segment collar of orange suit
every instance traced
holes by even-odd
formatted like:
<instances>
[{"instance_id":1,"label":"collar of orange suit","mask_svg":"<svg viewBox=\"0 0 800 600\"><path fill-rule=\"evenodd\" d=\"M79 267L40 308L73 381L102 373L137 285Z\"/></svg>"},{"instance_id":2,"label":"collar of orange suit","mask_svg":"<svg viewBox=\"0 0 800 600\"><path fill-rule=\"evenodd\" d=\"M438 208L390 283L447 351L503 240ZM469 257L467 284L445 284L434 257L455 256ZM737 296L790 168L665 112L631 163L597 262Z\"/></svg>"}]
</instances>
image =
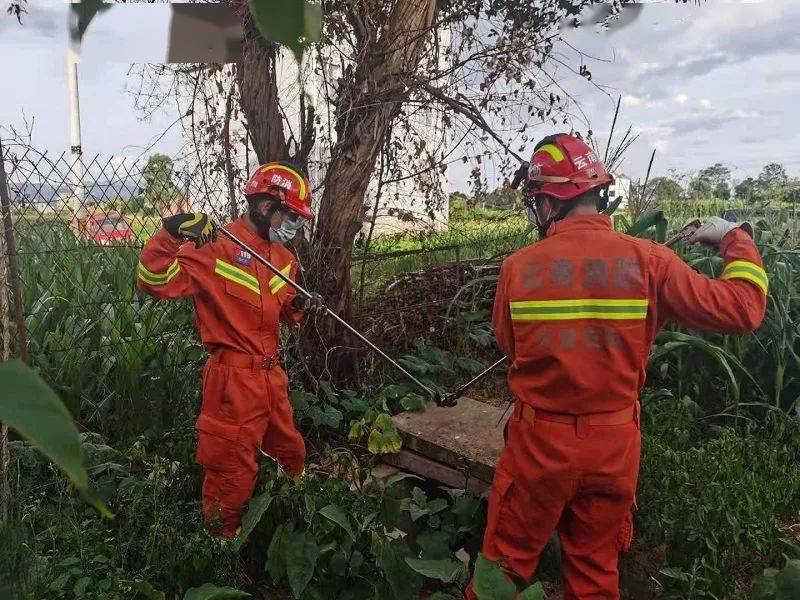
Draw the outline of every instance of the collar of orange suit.
<instances>
[{"instance_id":1,"label":"collar of orange suit","mask_svg":"<svg viewBox=\"0 0 800 600\"><path fill-rule=\"evenodd\" d=\"M585 230L612 230L612 222L609 216L602 214L595 215L583 215L567 217L550 225L547 234L548 238L563 232Z\"/></svg>"},{"instance_id":2,"label":"collar of orange suit","mask_svg":"<svg viewBox=\"0 0 800 600\"><path fill-rule=\"evenodd\" d=\"M268 258L271 242L265 240L249 228L243 217L239 218L231 223L228 227L232 233L248 245L255 249L259 250Z\"/></svg>"}]
</instances>

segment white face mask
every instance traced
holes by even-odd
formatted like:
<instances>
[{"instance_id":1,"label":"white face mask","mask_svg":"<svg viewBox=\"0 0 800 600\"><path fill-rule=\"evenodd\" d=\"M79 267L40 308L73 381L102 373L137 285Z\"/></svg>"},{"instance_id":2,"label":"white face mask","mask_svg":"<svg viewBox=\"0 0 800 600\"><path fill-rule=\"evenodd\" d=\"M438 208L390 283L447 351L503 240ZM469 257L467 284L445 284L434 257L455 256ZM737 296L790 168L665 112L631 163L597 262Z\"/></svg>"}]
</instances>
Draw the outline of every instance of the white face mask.
<instances>
[{"instance_id":1,"label":"white face mask","mask_svg":"<svg viewBox=\"0 0 800 600\"><path fill-rule=\"evenodd\" d=\"M273 242L283 244L290 242L296 236L298 231L303 227L304 220L298 216L294 218L288 215L286 215L283 220L281 226L277 228L271 227L269 230L269 239Z\"/></svg>"}]
</instances>

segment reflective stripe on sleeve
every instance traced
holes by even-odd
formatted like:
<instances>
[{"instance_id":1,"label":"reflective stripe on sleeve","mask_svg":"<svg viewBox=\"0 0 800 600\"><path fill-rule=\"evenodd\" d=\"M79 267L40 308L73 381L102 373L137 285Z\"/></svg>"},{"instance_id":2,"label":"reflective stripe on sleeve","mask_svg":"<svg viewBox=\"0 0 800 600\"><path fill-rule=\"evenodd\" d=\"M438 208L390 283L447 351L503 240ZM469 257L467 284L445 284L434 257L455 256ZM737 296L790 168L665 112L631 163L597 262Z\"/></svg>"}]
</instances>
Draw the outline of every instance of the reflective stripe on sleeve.
<instances>
[{"instance_id":1,"label":"reflective stripe on sleeve","mask_svg":"<svg viewBox=\"0 0 800 600\"><path fill-rule=\"evenodd\" d=\"M226 279L243 286L253 292L260 295L260 286L256 277L245 271L231 264L216 258L215 273Z\"/></svg>"},{"instance_id":2,"label":"reflective stripe on sleeve","mask_svg":"<svg viewBox=\"0 0 800 600\"><path fill-rule=\"evenodd\" d=\"M277 275L275 275L270 279L269 284L272 294L277 294L287 283ZM289 277L291 270L292 263L291 262L282 269L280 271L285 277Z\"/></svg>"},{"instance_id":3,"label":"reflective stripe on sleeve","mask_svg":"<svg viewBox=\"0 0 800 600\"><path fill-rule=\"evenodd\" d=\"M166 271L157 273L147 269L142 262L138 262L137 272L138 278L150 285L156 286L161 285L165 285L179 273L180 267L177 259L176 258Z\"/></svg>"},{"instance_id":4,"label":"reflective stripe on sleeve","mask_svg":"<svg viewBox=\"0 0 800 600\"><path fill-rule=\"evenodd\" d=\"M749 261L737 260L727 264L724 269L721 278L724 279L743 279L751 282L755 284L767 295L769 282L768 276L764 269L758 265Z\"/></svg>"},{"instance_id":5,"label":"reflective stripe on sleeve","mask_svg":"<svg viewBox=\"0 0 800 600\"><path fill-rule=\"evenodd\" d=\"M521 321L558 320L585 319L631 320L643 320L647 318L648 304L648 299L592 299L581 299L510 302L511 319Z\"/></svg>"}]
</instances>

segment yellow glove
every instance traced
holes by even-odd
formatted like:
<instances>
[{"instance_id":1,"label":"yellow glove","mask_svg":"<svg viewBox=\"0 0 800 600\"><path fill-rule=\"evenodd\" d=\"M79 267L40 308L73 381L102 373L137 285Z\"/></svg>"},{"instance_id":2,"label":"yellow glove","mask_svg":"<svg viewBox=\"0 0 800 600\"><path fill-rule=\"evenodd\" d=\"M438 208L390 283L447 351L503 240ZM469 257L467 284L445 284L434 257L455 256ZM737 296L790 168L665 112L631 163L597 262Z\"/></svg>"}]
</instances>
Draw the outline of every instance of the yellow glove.
<instances>
[{"instance_id":1,"label":"yellow glove","mask_svg":"<svg viewBox=\"0 0 800 600\"><path fill-rule=\"evenodd\" d=\"M212 242L216 239L217 231L216 225L208 215L200 212L201 213L182 213L163 219L163 227L174 237L178 239L187 239L195 242L196 247L200 247L208 242Z\"/></svg>"}]
</instances>

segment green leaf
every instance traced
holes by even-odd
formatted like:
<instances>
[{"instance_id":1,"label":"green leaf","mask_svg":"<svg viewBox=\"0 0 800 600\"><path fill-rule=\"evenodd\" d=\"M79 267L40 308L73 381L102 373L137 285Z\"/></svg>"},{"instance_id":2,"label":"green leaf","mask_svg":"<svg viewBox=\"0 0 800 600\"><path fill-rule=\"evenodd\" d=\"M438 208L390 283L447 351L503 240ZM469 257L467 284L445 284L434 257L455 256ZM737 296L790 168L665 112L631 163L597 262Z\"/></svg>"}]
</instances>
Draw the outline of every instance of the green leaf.
<instances>
[{"instance_id":1,"label":"green leaf","mask_svg":"<svg viewBox=\"0 0 800 600\"><path fill-rule=\"evenodd\" d=\"M402 398L400 403L402 408L406 411L415 412L420 412L424 410L427 403L425 398L415 393L411 393Z\"/></svg>"},{"instance_id":2,"label":"green leaf","mask_svg":"<svg viewBox=\"0 0 800 600\"><path fill-rule=\"evenodd\" d=\"M293 409L294 410L299 413L304 413L311 406L318 403L319 399L314 395L306 392L295 390L290 390L289 394Z\"/></svg>"},{"instance_id":3,"label":"green leaf","mask_svg":"<svg viewBox=\"0 0 800 600\"><path fill-rule=\"evenodd\" d=\"M83 596L92 581L91 577L83 576L76 581L73 587L73 593L77 596Z\"/></svg>"},{"instance_id":4,"label":"green leaf","mask_svg":"<svg viewBox=\"0 0 800 600\"><path fill-rule=\"evenodd\" d=\"M410 600L418 597L418 593L422 586L422 578L403 560L412 553L407 544L402 540L395 540L383 548L380 553L378 563L385 575L397 600Z\"/></svg>"},{"instance_id":5,"label":"green leaf","mask_svg":"<svg viewBox=\"0 0 800 600\"><path fill-rule=\"evenodd\" d=\"M88 489L89 479L82 460L80 440L77 429L69 412L62 402L40 377L20 361L16 360L0 364L0 420L16 431L62 469L90 504L96 508L104 517L113 518L112 514L102 502L89 494Z\"/></svg>"},{"instance_id":6,"label":"green leaf","mask_svg":"<svg viewBox=\"0 0 800 600\"><path fill-rule=\"evenodd\" d=\"M240 530L233 543L233 548L237 551L247 539L270 505L273 499L272 495L268 493L264 493L252 499L249 503L247 511L242 520L241 526Z\"/></svg>"},{"instance_id":7,"label":"green leaf","mask_svg":"<svg viewBox=\"0 0 800 600\"><path fill-rule=\"evenodd\" d=\"M319 514L339 525L352 539L356 538L349 520L347 516L341 507L335 504L331 504L320 509Z\"/></svg>"},{"instance_id":8,"label":"green leaf","mask_svg":"<svg viewBox=\"0 0 800 600\"><path fill-rule=\"evenodd\" d=\"M537 582L524 590L518 595L518 600L546 600L545 594L541 584Z\"/></svg>"},{"instance_id":9,"label":"green leaf","mask_svg":"<svg viewBox=\"0 0 800 600\"><path fill-rule=\"evenodd\" d=\"M315 426L323 425L332 429L338 429L343 417L342 413L337 409L329 405L322 407L314 405L310 407L305 415L310 418Z\"/></svg>"},{"instance_id":10,"label":"green leaf","mask_svg":"<svg viewBox=\"0 0 800 600\"><path fill-rule=\"evenodd\" d=\"M384 413L380 413L373 422L367 445L370 453L377 454L382 454L396 452L402 447L402 440L397 429L392 420L390 415Z\"/></svg>"},{"instance_id":11,"label":"green leaf","mask_svg":"<svg viewBox=\"0 0 800 600\"><path fill-rule=\"evenodd\" d=\"M489 560L480 552L476 561L474 574L473 589L476 595L479 600L514 600L516 593L516 586L507 577L504 570L497 564Z\"/></svg>"},{"instance_id":12,"label":"green leaf","mask_svg":"<svg viewBox=\"0 0 800 600\"><path fill-rule=\"evenodd\" d=\"M464 565L460 562L449 559L435 560L427 560L407 557L405 561L414 571L428 578L448 583L458 580L466 576Z\"/></svg>"},{"instance_id":13,"label":"green leaf","mask_svg":"<svg viewBox=\"0 0 800 600\"><path fill-rule=\"evenodd\" d=\"M303 0L250 0L252 13L259 28L266 39L286 46L291 49L298 61L303 57L304 42L318 42L321 33L322 15L321 7Z\"/></svg>"},{"instance_id":14,"label":"green leaf","mask_svg":"<svg viewBox=\"0 0 800 600\"><path fill-rule=\"evenodd\" d=\"M794 559L788 561L785 567L778 572L775 576L775 582L776 592L775 596L776 600L795 600L800 598L800 560Z\"/></svg>"},{"instance_id":15,"label":"green leaf","mask_svg":"<svg viewBox=\"0 0 800 600\"><path fill-rule=\"evenodd\" d=\"M763 574L754 578L751 593L751 600L775 600L777 589L775 580L778 570L769 568L764 570Z\"/></svg>"},{"instance_id":16,"label":"green leaf","mask_svg":"<svg viewBox=\"0 0 800 600\"><path fill-rule=\"evenodd\" d=\"M627 234L635 237L639 237L649 229L653 227L659 227L660 224L666 224L666 218L663 211L652 211L645 214L631 225L626 232Z\"/></svg>"},{"instance_id":17,"label":"green leaf","mask_svg":"<svg viewBox=\"0 0 800 600\"><path fill-rule=\"evenodd\" d=\"M136 581L131 584L131 591L136 592L148 600L164 600L165 596L163 592L155 589L149 582L143 581Z\"/></svg>"},{"instance_id":18,"label":"green leaf","mask_svg":"<svg viewBox=\"0 0 800 600\"><path fill-rule=\"evenodd\" d=\"M484 371L486 367L481 363L473 359L467 357L463 357L456 359L455 364L460 368L470 375L476 375Z\"/></svg>"},{"instance_id":19,"label":"green leaf","mask_svg":"<svg viewBox=\"0 0 800 600\"><path fill-rule=\"evenodd\" d=\"M279 581L285 570L285 545L286 537L293 529L293 522L279 524L274 533L268 549L265 568L275 582Z\"/></svg>"},{"instance_id":20,"label":"green leaf","mask_svg":"<svg viewBox=\"0 0 800 600\"><path fill-rule=\"evenodd\" d=\"M358 419L350 423L350 427L348 433L348 440L358 440L364 435L366 424L363 419Z\"/></svg>"},{"instance_id":21,"label":"green leaf","mask_svg":"<svg viewBox=\"0 0 800 600\"><path fill-rule=\"evenodd\" d=\"M229 587L220 587L207 583L199 587L189 589L185 594L183 600L224 600L240 598L249 598L252 594Z\"/></svg>"},{"instance_id":22,"label":"green leaf","mask_svg":"<svg viewBox=\"0 0 800 600\"><path fill-rule=\"evenodd\" d=\"M427 560L436 560L448 558L452 556L452 552L450 548L450 543L451 535L444 531L434 531L429 529L425 529L416 537L416 543L420 550L420 557Z\"/></svg>"},{"instance_id":23,"label":"green leaf","mask_svg":"<svg viewBox=\"0 0 800 600\"><path fill-rule=\"evenodd\" d=\"M287 578L295 598L300 598L311 579L313 575L319 553L319 548L313 537L309 533L297 531L289 533L285 545L286 568Z\"/></svg>"}]
</instances>

